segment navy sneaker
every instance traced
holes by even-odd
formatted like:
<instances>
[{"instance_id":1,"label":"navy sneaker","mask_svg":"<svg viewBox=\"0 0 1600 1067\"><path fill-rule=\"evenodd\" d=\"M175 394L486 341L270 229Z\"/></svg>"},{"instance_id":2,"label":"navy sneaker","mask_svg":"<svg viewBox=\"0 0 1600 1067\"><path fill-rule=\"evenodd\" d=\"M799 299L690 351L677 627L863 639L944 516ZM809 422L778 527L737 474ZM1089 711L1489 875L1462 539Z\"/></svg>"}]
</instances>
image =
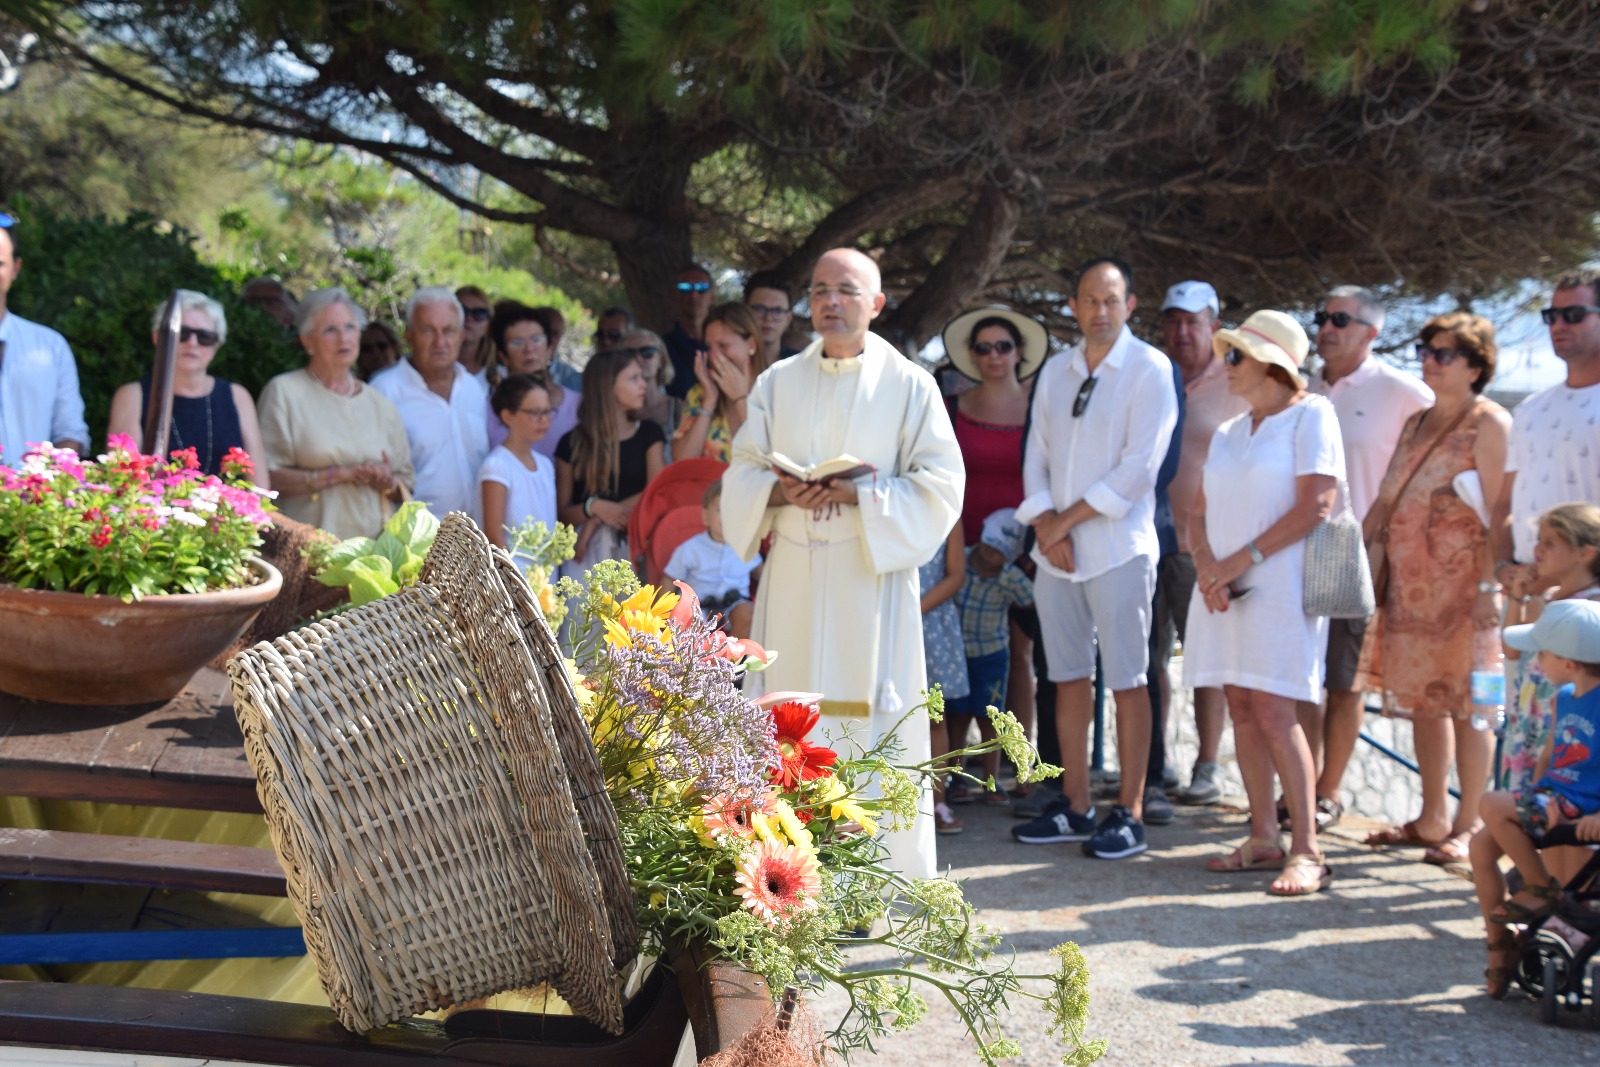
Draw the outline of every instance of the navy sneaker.
<instances>
[{"instance_id":1,"label":"navy sneaker","mask_svg":"<svg viewBox=\"0 0 1600 1067\"><path fill-rule=\"evenodd\" d=\"M1087 841L1095 832L1095 814L1092 807L1086 815L1073 812L1070 800L1063 796L1055 799L1038 818L1011 828L1012 835L1017 841L1027 844L1044 844Z\"/></svg>"},{"instance_id":2,"label":"navy sneaker","mask_svg":"<svg viewBox=\"0 0 1600 1067\"><path fill-rule=\"evenodd\" d=\"M1143 823L1133 817L1129 809L1118 804L1112 807L1110 814L1103 820L1093 834L1084 839L1083 850L1085 854L1097 858L1112 860L1129 857L1145 851L1147 847Z\"/></svg>"}]
</instances>

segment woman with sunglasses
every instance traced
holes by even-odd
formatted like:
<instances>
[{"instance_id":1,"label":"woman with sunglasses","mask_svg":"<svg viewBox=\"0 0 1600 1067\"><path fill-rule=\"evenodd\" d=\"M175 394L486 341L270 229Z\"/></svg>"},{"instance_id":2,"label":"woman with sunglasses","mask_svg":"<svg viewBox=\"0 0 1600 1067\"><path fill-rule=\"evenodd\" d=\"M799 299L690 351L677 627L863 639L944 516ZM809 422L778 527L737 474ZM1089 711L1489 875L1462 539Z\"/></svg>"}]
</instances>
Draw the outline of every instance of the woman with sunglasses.
<instances>
[{"instance_id":1,"label":"woman with sunglasses","mask_svg":"<svg viewBox=\"0 0 1600 1067\"><path fill-rule=\"evenodd\" d=\"M1497 352L1492 323L1477 315L1457 311L1427 321L1416 349L1424 382L1434 391L1434 404L1407 420L1374 504L1364 522L1371 558L1386 560L1387 583L1364 641L1357 689L1385 692L1385 706L1403 709L1411 720L1421 780L1421 811L1414 820L1369 834L1367 844L1427 847L1423 860L1440 865L1468 860L1467 843L1480 824L1477 805L1488 783L1495 735L1471 725L1470 676L1474 670L1500 670L1500 607L1486 527L1474 505L1497 500L1502 488L1511 418L1504 408L1481 395L1494 374ZM1453 762L1459 778L1461 797L1453 818L1449 809L1449 773Z\"/></svg>"},{"instance_id":2,"label":"woman with sunglasses","mask_svg":"<svg viewBox=\"0 0 1600 1067\"><path fill-rule=\"evenodd\" d=\"M557 335L555 323L546 308L533 308L509 299L496 304L490 320L489 334L495 354L487 374L491 391L509 376L527 375L540 382L549 394L552 420L547 432L533 443L534 449L544 456L553 458L557 441L578 423L579 391L556 384L551 375L552 346L551 339ZM507 437L507 427L494 409L491 400L487 423L491 448L500 445Z\"/></svg>"},{"instance_id":3,"label":"woman with sunglasses","mask_svg":"<svg viewBox=\"0 0 1600 1067\"><path fill-rule=\"evenodd\" d=\"M671 443L674 460L704 456L728 463L734 436L746 420L748 392L768 364L761 344L760 321L744 303L728 302L711 309L703 327L707 350L696 354L694 362L696 384L689 389L679 423Z\"/></svg>"},{"instance_id":4,"label":"woman with sunglasses","mask_svg":"<svg viewBox=\"0 0 1600 1067\"><path fill-rule=\"evenodd\" d=\"M638 358L647 380L647 397L639 417L656 423L669 438L677 426L681 402L667 391L667 386L674 380L675 372L660 335L644 327L630 326L619 340L618 345Z\"/></svg>"},{"instance_id":5,"label":"woman with sunglasses","mask_svg":"<svg viewBox=\"0 0 1600 1067\"><path fill-rule=\"evenodd\" d=\"M978 384L946 402L967 472L960 524L964 545L979 545L986 516L1020 505L1025 495L1022 472L1028 410L1036 374L1049 352L1048 333L1040 323L1001 304L969 310L948 323L941 334L950 363L962 376ZM1033 642L1017 615L1032 628L1038 625L1032 608L1017 611L1009 625L1009 656L1006 670L1005 705L1016 714L1026 730L1033 730L1035 707L1033 699ZM952 737L964 735L966 717L951 716ZM951 794L957 804L970 798L960 782ZM1003 804L1009 798L1003 790L987 796L990 803ZM981 732L989 737L993 729L986 716L978 715ZM1026 787L1015 791L1018 797L1026 795Z\"/></svg>"},{"instance_id":6,"label":"woman with sunglasses","mask_svg":"<svg viewBox=\"0 0 1600 1067\"><path fill-rule=\"evenodd\" d=\"M1326 399L1308 392L1301 368L1310 346L1300 323L1280 311L1256 311L1237 329L1216 332L1213 348L1224 359L1230 392L1246 401L1250 410L1222 424L1214 435L1190 517L1189 539L1196 568L1196 595L1191 602L1184 659L1185 687L1224 687L1235 733L1239 766L1249 803L1250 835L1238 848L1207 861L1207 870L1226 873L1282 868L1267 890L1279 896L1305 896L1326 887L1332 876L1318 847L1313 792L1315 773L1310 749L1297 719L1296 701L1316 701L1322 690L1328 619L1306 615L1303 607L1307 536L1332 511L1345 471L1342 437L1333 407ZM1282 848L1274 799L1274 774L1280 779L1291 816L1291 842Z\"/></svg>"},{"instance_id":7,"label":"woman with sunglasses","mask_svg":"<svg viewBox=\"0 0 1600 1067\"><path fill-rule=\"evenodd\" d=\"M209 369L226 337L226 315L220 303L205 295L191 290L177 290L182 325L176 352L172 417L168 441L169 450L194 448L202 472L220 475L222 459L231 448L239 448L251 455L255 468L251 479L262 488L270 487L255 404L245 387L211 375ZM108 422L108 435L122 434L142 442L146 401L151 379L148 373L135 382L123 384L113 395ZM162 308L157 308L152 323L152 343L159 345Z\"/></svg>"}]
</instances>

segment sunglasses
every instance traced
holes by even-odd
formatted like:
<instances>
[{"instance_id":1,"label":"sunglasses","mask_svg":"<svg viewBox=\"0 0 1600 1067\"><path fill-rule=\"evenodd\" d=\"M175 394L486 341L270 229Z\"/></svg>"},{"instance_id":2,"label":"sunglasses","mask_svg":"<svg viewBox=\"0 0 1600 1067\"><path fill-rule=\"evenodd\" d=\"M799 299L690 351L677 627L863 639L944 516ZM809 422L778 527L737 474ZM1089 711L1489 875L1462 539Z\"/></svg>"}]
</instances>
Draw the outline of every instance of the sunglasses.
<instances>
[{"instance_id":1,"label":"sunglasses","mask_svg":"<svg viewBox=\"0 0 1600 1067\"><path fill-rule=\"evenodd\" d=\"M546 407L546 408L523 409L521 408L517 409L517 414L527 415L539 420L550 419L553 415L554 409Z\"/></svg>"},{"instance_id":2,"label":"sunglasses","mask_svg":"<svg viewBox=\"0 0 1600 1067\"><path fill-rule=\"evenodd\" d=\"M1353 322L1369 326L1373 324L1342 310L1335 312L1319 311L1313 316L1314 325L1319 329L1329 321L1337 328L1342 329L1347 327Z\"/></svg>"},{"instance_id":3,"label":"sunglasses","mask_svg":"<svg viewBox=\"0 0 1600 1067\"><path fill-rule=\"evenodd\" d=\"M608 329L600 329L596 331L596 339L602 342L615 344L622 341L626 335L624 330Z\"/></svg>"},{"instance_id":4,"label":"sunglasses","mask_svg":"<svg viewBox=\"0 0 1600 1067\"><path fill-rule=\"evenodd\" d=\"M1072 416L1076 418L1082 416L1092 396L1098 379L1091 375L1082 384L1075 398L1072 409Z\"/></svg>"},{"instance_id":5,"label":"sunglasses","mask_svg":"<svg viewBox=\"0 0 1600 1067\"><path fill-rule=\"evenodd\" d=\"M220 338L217 332L210 330L205 330L187 326L182 326L179 332L179 339L180 343L193 340L203 347L216 347L220 342Z\"/></svg>"},{"instance_id":6,"label":"sunglasses","mask_svg":"<svg viewBox=\"0 0 1600 1067\"><path fill-rule=\"evenodd\" d=\"M660 350L657 346L651 345L638 346L640 347L625 348L619 349L624 353L637 358L642 358L646 359L655 357L659 354Z\"/></svg>"},{"instance_id":7,"label":"sunglasses","mask_svg":"<svg viewBox=\"0 0 1600 1067\"><path fill-rule=\"evenodd\" d=\"M465 315L468 319L479 322L487 321L491 316L490 308L473 306L464 308Z\"/></svg>"},{"instance_id":8,"label":"sunglasses","mask_svg":"<svg viewBox=\"0 0 1600 1067\"><path fill-rule=\"evenodd\" d=\"M995 342L982 342L972 345L972 352L979 357L988 357L992 352L1002 356L1008 355L1017 349L1017 345L1009 340L1002 340Z\"/></svg>"},{"instance_id":9,"label":"sunglasses","mask_svg":"<svg viewBox=\"0 0 1600 1067\"><path fill-rule=\"evenodd\" d=\"M0 229L9 229L16 225L19 220L14 216L8 213L0 211Z\"/></svg>"},{"instance_id":10,"label":"sunglasses","mask_svg":"<svg viewBox=\"0 0 1600 1067\"><path fill-rule=\"evenodd\" d=\"M1569 325L1579 325L1585 317L1591 314L1600 314L1600 307L1577 305L1570 305L1561 308L1549 307L1540 310L1540 317L1547 326L1555 324L1558 318Z\"/></svg>"},{"instance_id":11,"label":"sunglasses","mask_svg":"<svg viewBox=\"0 0 1600 1067\"><path fill-rule=\"evenodd\" d=\"M1248 357L1240 348L1233 347L1223 354L1222 359L1227 366L1236 367L1240 366Z\"/></svg>"},{"instance_id":12,"label":"sunglasses","mask_svg":"<svg viewBox=\"0 0 1600 1067\"><path fill-rule=\"evenodd\" d=\"M710 282L706 281L699 281L697 282L680 282L676 283L676 287L679 292L684 292L705 293L710 291L712 287Z\"/></svg>"},{"instance_id":13,"label":"sunglasses","mask_svg":"<svg viewBox=\"0 0 1600 1067\"><path fill-rule=\"evenodd\" d=\"M1419 362L1434 361L1438 366L1443 367L1451 365L1457 358L1468 359L1470 354L1464 350L1453 348L1435 348L1424 342L1419 342L1414 347L1415 354Z\"/></svg>"},{"instance_id":14,"label":"sunglasses","mask_svg":"<svg viewBox=\"0 0 1600 1067\"><path fill-rule=\"evenodd\" d=\"M364 352L389 351L395 347L389 341L385 340L370 342L364 342L360 344L359 351Z\"/></svg>"}]
</instances>

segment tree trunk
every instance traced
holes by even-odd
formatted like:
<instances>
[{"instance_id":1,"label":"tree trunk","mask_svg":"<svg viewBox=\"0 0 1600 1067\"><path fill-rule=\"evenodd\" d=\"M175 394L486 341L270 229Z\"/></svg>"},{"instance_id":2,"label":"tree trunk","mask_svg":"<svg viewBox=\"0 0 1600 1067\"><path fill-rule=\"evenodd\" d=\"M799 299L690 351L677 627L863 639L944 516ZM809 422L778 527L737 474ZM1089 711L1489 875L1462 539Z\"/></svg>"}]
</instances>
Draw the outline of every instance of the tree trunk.
<instances>
[{"instance_id":1,"label":"tree trunk","mask_svg":"<svg viewBox=\"0 0 1600 1067\"><path fill-rule=\"evenodd\" d=\"M693 258L688 217L663 218L646 233L631 241L614 243L613 247L629 305L637 322L661 334L669 332L677 318L674 286L679 269Z\"/></svg>"},{"instance_id":2,"label":"tree trunk","mask_svg":"<svg viewBox=\"0 0 1600 1067\"><path fill-rule=\"evenodd\" d=\"M983 189L964 226L951 243L942 261L930 271L925 281L884 316L884 327L907 331L919 346L924 344L984 288L1004 260L1022 216L1022 205L1012 196L992 183Z\"/></svg>"}]
</instances>

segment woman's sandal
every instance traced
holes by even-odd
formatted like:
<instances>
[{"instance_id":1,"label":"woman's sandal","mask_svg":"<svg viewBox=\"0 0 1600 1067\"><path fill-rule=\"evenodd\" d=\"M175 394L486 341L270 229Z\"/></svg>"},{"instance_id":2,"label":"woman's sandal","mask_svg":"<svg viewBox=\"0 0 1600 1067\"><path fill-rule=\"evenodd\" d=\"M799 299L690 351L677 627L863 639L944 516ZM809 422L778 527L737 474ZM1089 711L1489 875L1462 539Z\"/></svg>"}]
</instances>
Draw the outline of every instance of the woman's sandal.
<instances>
[{"instance_id":1,"label":"woman's sandal","mask_svg":"<svg viewBox=\"0 0 1600 1067\"><path fill-rule=\"evenodd\" d=\"M1470 861L1469 842L1471 834L1460 834L1447 838L1438 845L1427 848L1422 858L1424 863L1440 866L1448 866L1466 863Z\"/></svg>"},{"instance_id":2,"label":"woman's sandal","mask_svg":"<svg viewBox=\"0 0 1600 1067\"><path fill-rule=\"evenodd\" d=\"M1302 897L1311 895L1324 889L1331 883L1333 875L1322 854L1301 854L1290 854L1283 865L1281 878L1290 878L1290 888L1279 888L1276 880L1268 888L1268 894L1283 897ZM1311 868L1319 872L1313 880L1306 880L1301 873L1305 868Z\"/></svg>"},{"instance_id":3,"label":"woman's sandal","mask_svg":"<svg viewBox=\"0 0 1600 1067\"><path fill-rule=\"evenodd\" d=\"M1420 834L1417 821L1413 820L1402 825L1385 827L1368 835L1364 842L1368 845L1378 847L1403 846L1437 848L1445 843L1449 838L1433 839L1425 838Z\"/></svg>"},{"instance_id":4,"label":"woman's sandal","mask_svg":"<svg viewBox=\"0 0 1600 1067\"><path fill-rule=\"evenodd\" d=\"M1234 873L1283 866L1286 854L1278 839L1251 837L1227 855L1209 858L1205 863L1205 869L1217 873ZM1262 858L1261 853L1268 850L1277 854L1269 858Z\"/></svg>"},{"instance_id":5,"label":"woman's sandal","mask_svg":"<svg viewBox=\"0 0 1600 1067\"><path fill-rule=\"evenodd\" d=\"M1519 904L1513 899L1507 899L1489 914L1490 921L1501 925L1512 924L1532 925L1541 921L1553 914L1564 900L1564 892L1558 883L1553 882L1545 886L1526 885L1519 891L1544 901L1541 905L1528 906Z\"/></svg>"},{"instance_id":6,"label":"woman's sandal","mask_svg":"<svg viewBox=\"0 0 1600 1067\"><path fill-rule=\"evenodd\" d=\"M1492 999L1501 1000L1507 995L1516 976L1522 948L1522 939L1501 928L1501 937L1488 941L1490 964L1485 970L1486 992ZM1509 953L1510 965L1506 962Z\"/></svg>"}]
</instances>

